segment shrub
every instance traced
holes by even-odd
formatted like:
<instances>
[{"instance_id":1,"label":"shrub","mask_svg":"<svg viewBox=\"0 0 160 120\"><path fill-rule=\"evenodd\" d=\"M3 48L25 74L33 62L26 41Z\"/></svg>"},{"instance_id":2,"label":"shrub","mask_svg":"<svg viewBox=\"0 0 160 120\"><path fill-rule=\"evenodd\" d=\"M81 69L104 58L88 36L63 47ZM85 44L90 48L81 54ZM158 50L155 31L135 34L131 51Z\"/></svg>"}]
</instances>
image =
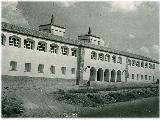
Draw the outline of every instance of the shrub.
<instances>
[{"instance_id":1,"label":"shrub","mask_svg":"<svg viewBox=\"0 0 160 120\"><path fill-rule=\"evenodd\" d=\"M4 95L2 97L2 116L5 117L15 117L22 113L23 113L24 109L23 103L20 99L13 97L11 97Z\"/></svg>"}]
</instances>

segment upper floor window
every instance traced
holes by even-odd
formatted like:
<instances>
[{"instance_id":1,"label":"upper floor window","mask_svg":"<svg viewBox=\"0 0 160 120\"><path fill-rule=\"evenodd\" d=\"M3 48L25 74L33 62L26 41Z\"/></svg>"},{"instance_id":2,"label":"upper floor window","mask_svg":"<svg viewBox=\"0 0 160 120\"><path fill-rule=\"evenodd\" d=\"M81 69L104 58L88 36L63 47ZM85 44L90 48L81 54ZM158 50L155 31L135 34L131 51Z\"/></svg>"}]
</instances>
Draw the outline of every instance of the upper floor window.
<instances>
[{"instance_id":1,"label":"upper floor window","mask_svg":"<svg viewBox=\"0 0 160 120\"><path fill-rule=\"evenodd\" d=\"M34 49L35 44L34 40L28 38L24 40L24 48L29 49Z\"/></svg>"},{"instance_id":2,"label":"upper floor window","mask_svg":"<svg viewBox=\"0 0 160 120\"><path fill-rule=\"evenodd\" d=\"M5 45L6 40L6 36L2 33L1 36L1 45Z\"/></svg>"},{"instance_id":3,"label":"upper floor window","mask_svg":"<svg viewBox=\"0 0 160 120\"><path fill-rule=\"evenodd\" d=\"M95 59L96 61L97 57L97 53L94 51L92 51L91 54L91 59Z\"/></svg>"},{"instance_id":4,"label":"upper floor window","mask_svg":"<svg viewBox=\"0 0 160 120\"><path fill-rule=\"evenodd\" d=\"M137 61L136 64L137 67L140 67L140 61Z\"/></svg>"},{"instance_id":5,"label":"upper floor window","mask_svg":"<svg viewBox=\"0 0 160 120\"><path fill-rule=\"evenodd\" d=\"M112 60L115 64L116 62L116 56L114 54L112 57Z\"/></svg>"},{"instance_id":6,"label":"upper floor window","mask_svg":"<svg viewBox=\"0 0 160 120\"><path fill-rule=\"evenodd\" d=\"M47 43L43 41L39 41L41 42L38 42L37 50L46 52L47 50Z\"/></svg>"},{"instance_id":7,"label":"upper floor window","mask_svg":"<svg viewBox=\"0 0 160 120\"><path fill-rule=\"evenodd\" d=\"M144 67L144 62L142 61L141 63L141 67Z\"/></svg>"},{"instance_id":8,"label":"upper floor window","mask_svg":"<svg viewBox=\"0 0 160 120\"><path fill-rule=\"evenodd\" d=\"M153 64L152 67L152 69L155 69L155 64Z\"/></svg>"},{"instance_id":9,"label":"upper floor window","mask_svg":"<svg viewBox=\"0 0 160 120\"><path fill-rule=\"evenodd\" d=\"M65 46L62 46L61 49L63 55L68 55L69 53L69 48Z\"/></svg>"},{"instance_id":10,"label":"upper floor window","mask_svg":"<svg viewBox=\"0 0 160 120\"><path fill-rule=\"evenodd\" d=\"M102 61L104 61L104 54L103 53L99 53L99 58L98 59Z\"/></svg>"},{"instance_id":11,"label":"upper floor window","mask_svg":"<svg viewBox=\"0 0 160 120\"><path fill-rule=\"evenodd\" d=\"M75 68L71 68L71 74L75 74Z\"/></svg>"},{"instance_id":12,"label":"upper floor window","mask_svg":"<svg viewBox=\"0 0 160 120\"><path fill-rule=\"evenodd\" d=\"M148 63L146 62L145 64L145 68L148 68Z\"/></svg>"},{"instance_id":13,"label":"upper floor window","mask_svg":"<svg viewBox=\"0 0 160 120\"><path fill-rule=\"evenodd\" d=\"M43 73L44 71L43 72L44 68L44 64L39 64L38 69L39 74L40 73Z\"/></svg>"},{"instance_id":14,"label":"upper floor window","mask_svg":"<svg viewBox=\"0 0 160 120\"><path fill-rule=\"evenodd\" d=\"M123 64L122 63L122 57L119 56L118 59L117 63Z\"/></svg>"},{"instance_id":15,"label":"upper floor window","mask_svg":"<svg viewBox=\"0 0 160 120\"><path fill-rule=\"evenodd\" d=\"M110 61L110 56L111 55L107 54L105 56L105 61L111 62Z\"/></svg>"},{"instance_id":16,"label":"upper floor window","mask_svg":"<svg viewBox=\"0 0 160 120\"><path fill-rule=\"evenodd\" d=\"M51 74L55 74L55 66L51 66L50 69Z\"/></svg>"},{"instance_id":17,"label":"upper floor window","mask_svg":"<svg viewBox=\"0 0 160 120\"><path fill-rule=\"evenodd\" d=\"M131 61L132 60L128 59L128 65L131 66Z\"/></svg>"},{"instance_id":18,"label":"upper floor window","mask_svg":"<svg viewBox=\"0 0 160 120\"><path fill-rule=\"evenodd\" d=\"M152 65L153 64L149 63L149 68L152 69Z\"/></svg>"},{"instance_id":19,"label":"upper floor window","mask_svg":"<svg viewBox=\"0 0 160 120\"><path fill-rule=\"evenodd\" d=\"M78 57L77 56L77 48L71 48L71 50L72 56Z\"/></svg>"},{"instance_id":20,"label":"upper floor window","mask_svg":"<svg viewBox=\"0 0 160 120\"><path fill-rule=\"evenodd\" d=\"M66 72L66 67L61 67L62 74L64 74L65 76Z\"/></svg>"},{"instance_id":21,"label":"upper floor window","mask_svg":"<svg viewBox=\"0 0 160 120\"><path fill-rule=\"evenodd\" d=\"M58 47L59 49L58 45L54 44L50 44L50 52L52 53L54 53L58 54Z\"/></svg>"},{"instance_id":22,"label":"upper floor window","mask_svg":"<svg viewBox=\"0 0 160 120\"><path fill-rule=\"evenodd\" d=\"M18 37L14 35L12 36L10 36L9 39L9 45L12 46L20 48L21 46L21 44L20 41L21 43L20 39L21 41L20 37Z\"/></svg>"},{"instance_id":23,"label":"upper floor window","mask_svg":"<svg viewBox=\"0 0 160 120\"><path fill-rule=\"evenodd\" d=\"M31 72L31 63L25 63L25 72Z\"/></svg>"},{"instance_id":24,"label":"upper floor window","mask_svg":"<svg viewBox=\"0 0 160 120\"><path fill-rule=\"evenodd\" d=\"M136 65L136 61L134 60L132 60L132 66L135 66Z\"/></svg>"},{"instance_id":25,"label":"upper floor window","mask_svg":"<svg viewBox=\"0 0 160 120\"><path fill-rule=\"evenodd\" d=\"M11 69L9 70L13 71L16 71L17 67L17 62L15 61L11 61L10 64Z\"/></svg>"}]
</instances>

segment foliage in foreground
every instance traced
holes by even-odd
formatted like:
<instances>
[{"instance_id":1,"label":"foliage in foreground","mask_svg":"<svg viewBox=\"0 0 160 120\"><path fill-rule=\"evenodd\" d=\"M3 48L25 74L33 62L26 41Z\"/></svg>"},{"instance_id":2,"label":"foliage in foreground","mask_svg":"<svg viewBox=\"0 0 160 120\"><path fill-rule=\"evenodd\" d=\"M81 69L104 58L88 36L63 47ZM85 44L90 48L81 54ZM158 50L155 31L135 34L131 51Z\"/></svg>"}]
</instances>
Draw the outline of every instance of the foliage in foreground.
<instances>
[{"instance_id":1,"label":"foliage in foreground","mask_svg":"<svg viewBox=\"0 0 160 120\"><path fill-rule=\"evenodd\" d=\"M118 102L123 102L140 98L145 98L149 97L158 96L159 92L158 88L141 88L139 89L132 89L116 91L98 91L96 90L94 94L94 92L86 93L88 92L79 93L75 92L75 94L72 90L72 92L68 91L64 92L65 91L61 90L57 93L55 95L56 99L60 101L63 101L69 104L72 104L85 107L93 107L102 106L106 104Z\"/></svg>"},{"instance_id":2,"label":"foliage in foreground","mask_svg":"<svg viewBox=\"0 0 160 120\"><path fill-rule=\"evenodd\" d=\"M5 117L16 117L20 114L23 113L24 109L23 103L22 100L15 97L8 96L4 94L2 96L2 116Z\"/></svg>"}]
</instances>

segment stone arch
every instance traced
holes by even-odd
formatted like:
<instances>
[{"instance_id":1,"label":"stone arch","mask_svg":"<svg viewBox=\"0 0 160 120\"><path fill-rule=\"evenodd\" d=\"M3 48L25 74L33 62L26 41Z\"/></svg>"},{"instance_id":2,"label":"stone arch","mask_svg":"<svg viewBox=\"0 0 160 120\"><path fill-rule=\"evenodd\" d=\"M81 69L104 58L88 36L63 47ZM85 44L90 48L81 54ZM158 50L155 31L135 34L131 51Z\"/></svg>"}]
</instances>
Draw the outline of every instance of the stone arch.
<instances>
[{"instance_id":1,"label":"stone arch","mask_svg":"<svg viewBox=\"0 0 160 120\"><path fill-rule=\"evenodd\" d=\"M114 69L111 71L111 77L110 81L113 82L115 82L115 79L116 73Z\"/></svg>"},{"instance_id":2,"label":"stone arch","mask_svg":"<svg viewBox=\"0 0 160 120\"><path fill-rule=\"evenodd\" d=\"M102 81L103 79L103 69L101 68L99 68L97 72L97 81Z\"/></svg>"},{"instance_id":3,"label":"stone arch","mask_svg":"<svg viewBox=\"0 0 160 120\"><path fill-rule=\"evenodd\" d=\"M121 82L121 71L119 69L117 72L117 82Z\"/></svg>"},{"instance_id":4,"label":"stone arch","mask_svg":"<svg viewBox=\"0 0 160 120\"><path fill-rule=\"evenodd\" d=\"M104 81L109 82L109 69L106 69L104 73Z\"/></svg>"},{"instance_id":5,"label":"stone arch","mask_svg":"<svg viewBox=\"0 0 160 120\"><path fill-rule=\"evenodd\" d=\"M96 74L96 70L93 66L90 70L90 74L89 81L95 81Z\"/></svg>"}]
</instances>

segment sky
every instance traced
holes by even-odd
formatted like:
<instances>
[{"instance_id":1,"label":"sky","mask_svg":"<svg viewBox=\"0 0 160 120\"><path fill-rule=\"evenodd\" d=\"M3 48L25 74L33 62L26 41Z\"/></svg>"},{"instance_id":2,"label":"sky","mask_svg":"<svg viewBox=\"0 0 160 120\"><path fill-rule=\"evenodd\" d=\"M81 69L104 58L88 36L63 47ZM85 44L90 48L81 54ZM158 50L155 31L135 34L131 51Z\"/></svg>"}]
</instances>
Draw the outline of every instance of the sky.
<instances>
[{"instance_id":1,"label":"sky","mask_svg":"<svg viewBox=\"0 0 160 120\"><path fill-rule=\"evenodd\" d=\"M117 1L93 2L74 2L76 1L68 2L24 2L13 2L2 2L2 21L38 30L38 26L42 24L46 24L50 22L51 16L53 13L55 17L55 24L61 26L66 27L66 33L65 37L70 38L77 39L78 35L82 35L87 33L90 26L91 28L92 34L96 35L100 37L104 40L106 47L137 54L149 57L156 60L159 60L160 53L159 42L159 2L139 2L141 1L136 2L132 1L128 2Z\"/></svg>"}]
</instances>

